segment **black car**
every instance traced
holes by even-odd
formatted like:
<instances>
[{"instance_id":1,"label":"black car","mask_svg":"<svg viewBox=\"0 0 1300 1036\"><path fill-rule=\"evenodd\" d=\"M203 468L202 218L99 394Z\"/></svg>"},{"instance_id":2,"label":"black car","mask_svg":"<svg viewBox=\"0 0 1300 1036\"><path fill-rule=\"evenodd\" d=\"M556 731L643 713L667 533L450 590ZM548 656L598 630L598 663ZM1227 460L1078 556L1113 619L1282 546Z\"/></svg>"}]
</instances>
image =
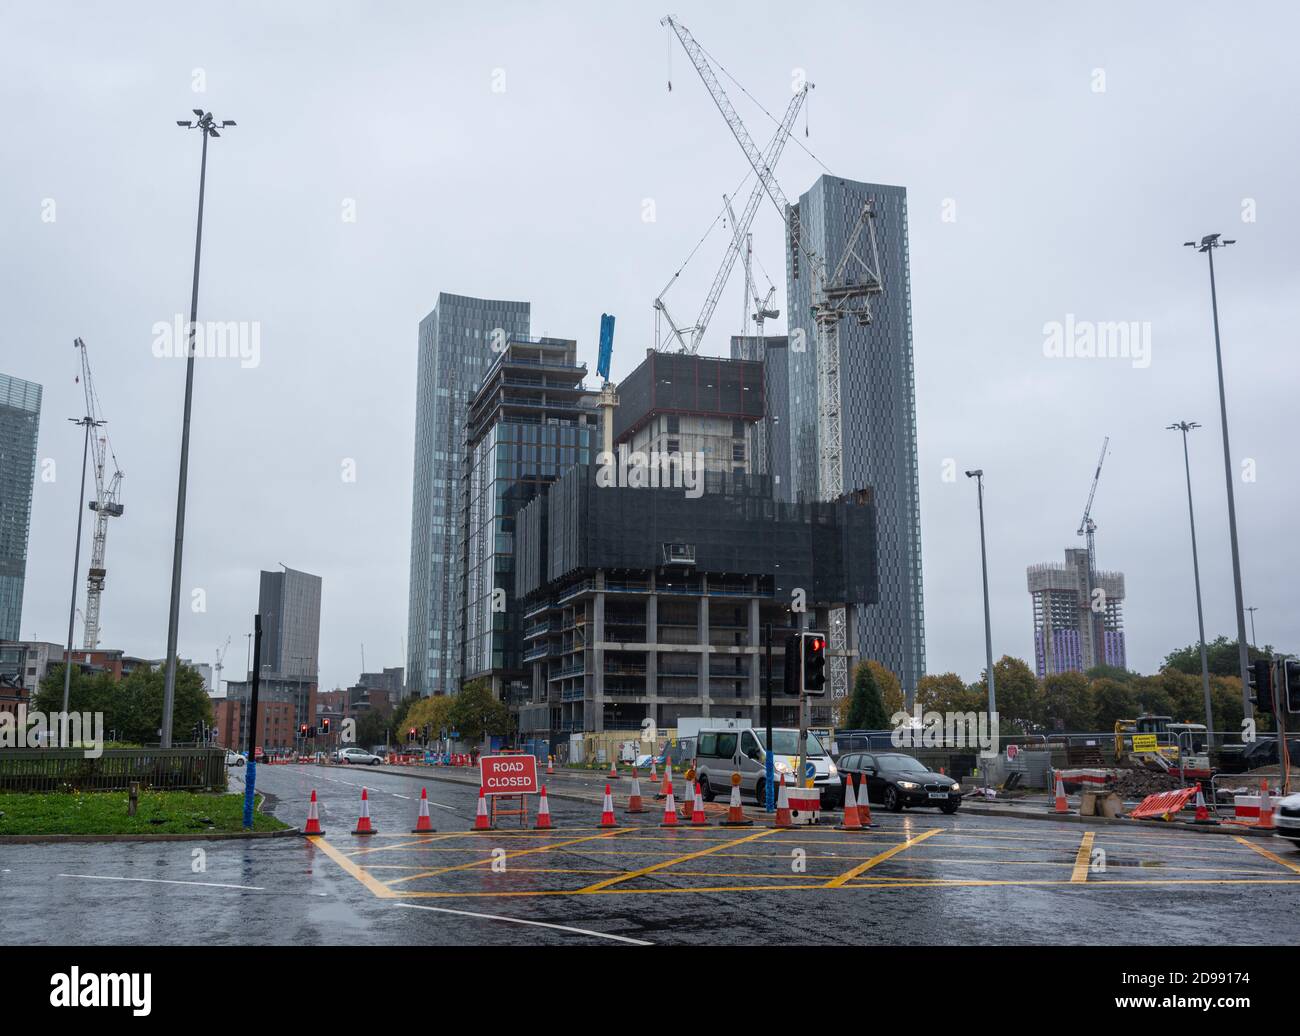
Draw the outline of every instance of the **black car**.
<instances>
[{"instance_id":1,"label":"black car","mask_svg":"<svg viewBox=\"0 0 1300 1036\"><path fill-rule=\"evenodd\" d=\"M936 807L946 814L956 813L961 801L961 786L950 777L931 771L913 757L898 752L854 752L843 755L837 763L842 775L852 774L859 788L865 781L869 802L882 804L886 809L897 812L909 806L925 806Z\"/></svg>"}]
</instances>

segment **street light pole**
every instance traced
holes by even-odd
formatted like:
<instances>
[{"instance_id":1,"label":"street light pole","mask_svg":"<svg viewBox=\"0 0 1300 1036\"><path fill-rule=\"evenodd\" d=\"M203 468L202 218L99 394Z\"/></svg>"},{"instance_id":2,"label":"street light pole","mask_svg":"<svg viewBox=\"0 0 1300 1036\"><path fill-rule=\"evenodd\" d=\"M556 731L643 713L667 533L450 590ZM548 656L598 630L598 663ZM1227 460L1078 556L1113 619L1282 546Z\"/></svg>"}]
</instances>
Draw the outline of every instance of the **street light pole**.
<instances>
[{"instance_id":1,"label":"street light pole","mask_svg":"<svg viewBox=\"0 0 1300 1036\"><path fill-rule=\"evenodd\" d=\"M216 121L210 112L193 109L197 121L178 120L177 125L186 128L200 128L202 148L195 253L194 257L190 317L187 333L187 357L180 462L168 626L163 709L160 742L162 748L171 748L181 579L194 371L194 341L196 330L208 137L220 137L219 129L236 125L233 121Z\"/></svg>"},{"instance_id":2,"label":"street light pole","mask_svg":"<svg viewBox=\"0 0 1300 1036\"><path fill-rule=\"evenodd\" d=\"M88 415L82 418L68 418L71 422L84 427L83 451L80 490L77 500L78 515L68 630L67 644L64 663L64 684L62 704L62 710L65 716L69 710L70 688L72 664L72 650L75 621L80 548L85 506L85 487L89 440L92 428L104 424ZM66 729L66 718L61 728L59 740L61 748Z\"/></svg>"},{"instance_id":3,"label":"street light pole","mask_svg":"<svg viewBox=\"0 0 1300 1036\"><path fill-rule=\"evenodd\" d=\"M990 722L996 713L995 677L991 641L991 627L983 503L983 469L967 470L965 476L977 479L983 587L984 619L985 628L988 695L988 707Z\"/></svg>"},{"instance_id":4,"label":"street light pole","mask_svg":"<svg viewBox=\"0 0 1300 1036\"><path fill-rule=\"evenodd\" d=\"M1183 244L1207 255L1209 268L1223 446L1237 626L1239 663L1244 713L1246 719L1253 716L1249 684L1249 662L1235 509L1234 482L1226 409L1226 402L1213 256L1214 249L1234 244L1233 239L1222 239L1219 233L1204 236L1198 245L1191 241Z\"/></svg>"},{"instance_id":5,"label":"street light pole","mask_svg":"<svg viewBox=\"0 0 1300 1036\"><path fill-rule=\"evenodd\" d=\"M1250 614L1250 643L1254 647L1257 643L1254 620L1254 613L1259 609L1255 606L1250 606L1245 609Z\"/></svg>"},{"instance_id":6,"label":"street light pole","mask_svg":"<svg viewBox=\"0 0 1300 1036\"><path fill-rule=\"evenodd\" d=\"M1199 646L1207 735L1212 740L1213 726L1207 650L1206 645L1196 537L1187 440L1187 433L1201 426L1196 422L1180 421L1167 426L1167 430L1178 430L1182 432L1193 562L1193 567L1198 623Z\"/></svg>"}]
</instances>

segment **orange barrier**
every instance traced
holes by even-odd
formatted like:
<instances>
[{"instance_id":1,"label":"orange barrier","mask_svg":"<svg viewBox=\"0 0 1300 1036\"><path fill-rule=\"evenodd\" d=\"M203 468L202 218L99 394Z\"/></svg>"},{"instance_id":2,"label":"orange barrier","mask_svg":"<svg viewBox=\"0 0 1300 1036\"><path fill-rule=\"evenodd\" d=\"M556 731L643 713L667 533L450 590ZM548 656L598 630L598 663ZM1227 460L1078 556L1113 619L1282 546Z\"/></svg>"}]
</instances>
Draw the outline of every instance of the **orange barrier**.
<instances>
[{"instance_id":1,"label":"orange barrier","mask_svg":"<svg viewBox=\"0 0 1300 1036\"><path fill-rule=\"evenodd\" d=\"M1127 815L1132 819L1158 818L1168 820L1182 810L1197 791L1197 787L1180 789L1156 794L1147 797Z\"/></svg>"}]
</instances>

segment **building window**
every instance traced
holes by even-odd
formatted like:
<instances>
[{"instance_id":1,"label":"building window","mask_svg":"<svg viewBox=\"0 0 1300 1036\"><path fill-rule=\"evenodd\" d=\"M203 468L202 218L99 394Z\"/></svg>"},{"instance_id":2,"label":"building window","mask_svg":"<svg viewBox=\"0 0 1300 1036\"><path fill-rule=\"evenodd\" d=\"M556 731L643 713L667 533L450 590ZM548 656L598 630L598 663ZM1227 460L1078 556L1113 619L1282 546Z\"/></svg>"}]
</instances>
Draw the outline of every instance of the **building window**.
<instances>
[{"instance_id":1,"label":"building window","mask_svg":"<svg viewBox=\"0 0 1300 1036\"><path fill-rule=\"evenodd\" d=\"M666 431L670 434L678 434L680 430L680 419L678 415L668 415L666 418Z\"/></svg>"},{"instance_id":2,"label":"building window","mask_svg":"<svg viewBox=\"0 0 1300 1036\"><path fill-rule=\"evenodd\" d=\"M671 454L679 453L681 448L679 439L670 438L666 440L666 451Z\"/></svg>"},{"instance_id":3,"label":"building window","mask_svg":"<svg viewBox=\"0 0 1300 1036\"><path fill-rule=\"evenodd\" d=\"M732 434L733 438L744 438L745 434L745 429L743 420L737 419L733 419L733 427Z\"/></svg>"},{"instance_id":4,"label":"building window","mask_svg":"<svg viewBox=\"0 0 1300 1036\"><path fill-rule=\"evenodd\" d=\"M743 442L734 442L732 448L732 461L745 461L745 443Z\"/></svg>"}]
</instances>

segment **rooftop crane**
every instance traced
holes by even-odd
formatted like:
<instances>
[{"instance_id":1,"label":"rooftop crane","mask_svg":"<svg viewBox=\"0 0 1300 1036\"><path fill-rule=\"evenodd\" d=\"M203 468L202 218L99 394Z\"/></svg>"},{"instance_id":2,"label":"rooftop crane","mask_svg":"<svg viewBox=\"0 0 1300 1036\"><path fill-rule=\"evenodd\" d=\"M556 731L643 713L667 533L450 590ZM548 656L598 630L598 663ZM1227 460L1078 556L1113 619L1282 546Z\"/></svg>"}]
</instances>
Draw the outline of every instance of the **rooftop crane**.
<instances>
[{"instance_id":1,"label":"rooftop crane","mask_svg":"<svg viewBox=\"0 0 1300 1036\"><path fill-rule=\"evenodd\" d=\"M655 299L656 321L656 350L664 350L660 318L667 322L670 341L675 341L684 353L696 353L736 261L745 244L749 228L765 193L771 193L769 183L776 184L771 172L779 160L797 116L814 84L804 82L795 93L765 153L760 154L703 56L702 52L687 30L669 17L662 22L671 26L680 38L725 117L735 120L754 153L750 160L759 178L738 220L732 212L732 237L694 326L686 327L677 325L667 310L663 297L679 276L680 269ZM727 210L731 212L730 199L723 197Z\"/></svg>"},{"instance_id":2,"label":"rooftop crane","mask_svg":"<svg viewBox=\"0 0 1300 1036\"><path fill-rule=\"evenodd\" d=\"M1092 631L1092 666L1100 665L1105 659L1104 645L1105 608L1095 608L1093 600L1097 582L1096 571L1095 538L1096 524L1091 517L1091 510L1110 438L1105 436L1081 521L1076 533L1079 536L1086 536L1087 556L1087 597L1081 606L1091 612L1089 627Z\"/></svg>"},{"instance_id":3,"label":"rooftop crane","mask_svg":"<svg viewBox=\"0 0 1300 1036\"><path fill-rule=\"evenodd\" d=\"M105 558L108 518L122 516L124 509L119 497L123 473L118 467L117 460L106 433L93 437L95 490L95 498L88 503L88 508L96 514L92 552L87 579L87 604L84 623L84 650L94 650L99 642L101 599L106 577ZM104 422L89 363L86 344L79 336L73 343L80 353L81 371L78 379L83 383L87 416L99 424ZM111 458L113 469L111 476L106 476L106 466Z\"/></svg>"},{"instance_id":4,"label":"rooftop crane","mask_svg":"<svg viewBox=\"0 0 1300 1036\"><path fill-rule=\"evenodd\" d=\"M231 636L228 634L223 645L216 652L214 668L215 677L213 687L213 692L219 694L221 689L221 674L224 668L224 656L231 643Z\"/></svg>"}]
</instances>

